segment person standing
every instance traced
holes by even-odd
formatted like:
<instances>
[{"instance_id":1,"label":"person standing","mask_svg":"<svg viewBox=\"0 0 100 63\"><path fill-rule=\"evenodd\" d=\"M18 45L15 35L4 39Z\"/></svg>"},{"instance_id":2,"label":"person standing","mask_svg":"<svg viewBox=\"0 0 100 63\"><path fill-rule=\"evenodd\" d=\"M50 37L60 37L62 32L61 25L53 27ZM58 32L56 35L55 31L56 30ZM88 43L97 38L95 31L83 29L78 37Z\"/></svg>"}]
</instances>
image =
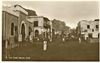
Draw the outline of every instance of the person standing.
<instances>
[{"instance_id":1,"label":"person standing","mask_svg":"<svg viewBox=\"0 0 100 63\"><path fill-rule=\"evenodd\" d=\"M65 36L63 36L62 41L63 39L63 44L65 41Z\"/></svg>"},{"instance_id":2,"label":"person standing","mask_svg":"<svg viewBox=\"0 0 100 63\"><path fill-rule=\"evenodd\" d=\"M64 43L65 39L63 36L63 41Z\"/></svg>"},{"instance_id":3,"label":"person standing","mask_svg":"<svg viewBox=\"0 0 100 63\"><path fill-rule=\"evenodd\" d=\"M79 36L79 43L81 43L81 38Z\"/></svg>"},{"instance_id":4,"label":"person standing","mask_svg":"<svg viewBox=\"0 0 100 63\"><path fill-rule=\"evenodd\" d=\"M47 38L43 38L43 50L45 51L47 48Z\"/></svg>"},{"instance_id":5,"label":"person standing","mask_svg":"<svg viewBox=\"0 0 100 63\"><path fill-rule=\"evenodd\" d=\"M33 44L33 38L32 34L33 36L32 32L30 32L30 36L29 36L31 44L32 42Z\"/></svg>"}]
</instances>

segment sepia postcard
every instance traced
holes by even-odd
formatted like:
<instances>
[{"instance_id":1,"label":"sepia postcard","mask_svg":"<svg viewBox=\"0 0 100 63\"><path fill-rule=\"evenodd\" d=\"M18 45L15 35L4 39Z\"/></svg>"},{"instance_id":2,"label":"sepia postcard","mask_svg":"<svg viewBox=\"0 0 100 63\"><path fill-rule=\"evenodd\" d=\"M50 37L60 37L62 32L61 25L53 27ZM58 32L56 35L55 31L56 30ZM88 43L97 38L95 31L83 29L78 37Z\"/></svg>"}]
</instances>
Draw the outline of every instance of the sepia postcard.
<instances>
[{"instance_id":1,"label":"sepia postcard","mask_svg":"<svg viewBox=\"0 0 100 63\"><path fill-rule=\"evenodd\" d=\"M2 1L2 17L1 15L2 21L2 45L1 43L2 50L2 54L1 59L2 57L2 62L5 61L11 61L9 62L16 61L40 61L38 62L47 61L68 62L87 61L99 62L99 43L100 35L99 28L100 30L99 23L99 1Z\"/></svg>"}]
</instances>

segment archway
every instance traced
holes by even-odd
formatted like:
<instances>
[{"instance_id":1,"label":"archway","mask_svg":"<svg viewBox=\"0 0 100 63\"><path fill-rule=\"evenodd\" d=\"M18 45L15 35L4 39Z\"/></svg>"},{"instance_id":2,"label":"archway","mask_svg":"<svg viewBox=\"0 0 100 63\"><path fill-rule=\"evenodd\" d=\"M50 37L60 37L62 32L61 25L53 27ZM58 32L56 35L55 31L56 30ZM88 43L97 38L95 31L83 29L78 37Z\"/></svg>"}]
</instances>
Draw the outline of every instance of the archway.
<instances>
[{"instance_id":1,"label":"archway","mask_svg":"<svg viewBox=\"0 0 100 63\"><path fill-rule=\"evenodd\" d=\"M35 37L38 37L39 35L39 31L37 30L35 30Z\"/></svg>"},{"instance_id":2,"label":"archway","mask_svg":"<svg viewBox=\"0 0 100 63\"><path fill-rule=\"evenodd\" d=\"M23 42L25 39L25 26L26 25L22 24L21 28L22 40Z\"/></svg>"}]
</instances>

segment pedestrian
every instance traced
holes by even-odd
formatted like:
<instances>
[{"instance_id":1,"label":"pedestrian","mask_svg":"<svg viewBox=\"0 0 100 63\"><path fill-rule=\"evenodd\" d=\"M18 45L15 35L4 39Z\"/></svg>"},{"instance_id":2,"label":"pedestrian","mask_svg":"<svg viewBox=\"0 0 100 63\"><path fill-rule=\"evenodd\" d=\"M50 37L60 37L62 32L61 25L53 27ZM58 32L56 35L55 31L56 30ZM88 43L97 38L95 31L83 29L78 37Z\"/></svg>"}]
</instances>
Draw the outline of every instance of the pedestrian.
<instances>
[{"instance_id":1,"label":"pedestrian","mask_svg":"<svg viewBox=\"0 0 100 63\"><path fill-rule=\"evenodd\" d=\"M39 38L37 38L38 43L39 42Z\"/></svg>"},{"instance_id":2,"label":"pedestrian","mask_svg":"<svg viewBox=\"0 0 100 63\"><path fill-rule=\"evenodd\" d=\"M44 38L43 41L43 50L45 51L47 48L47 38Z\"/></svg>"},{"instance_id":3,"label":"pedestrian","mask_svg":"<svg viewBox=\"0 0 100 63\"><path fill-rule=\"evenodd\" d=\"M63 36L63 41L64 43L65 39Z\"/></svg>"},{"instance_id":4,"label":"pedestrian","mask_svg":"<svg viewBox=\"0 0 100 63\"><path fill-rule=\"evenodd\" d=\"M81 38L79 36L79 43L81 43Z\"/></svg>"},{"instance_id":5,"label":"pedestrian","mask_svg":"<svg viewBox=\"0 0 100 63\"><path fill-rule=\"evenodd\" d=\"M31 43L33 43L33 38L32 33L31 31L29 38Z\"/></svg>"},{"instance_id":6,"label":"pedestrian","mask_svg":"<svg viewBox=\"0 0 100 63\"><path fill-rule=\"evenodd\" d=\"M63 35L62 41L63 39L63 44L65 41L65 37Z\"/></svg>"}]
</instances>

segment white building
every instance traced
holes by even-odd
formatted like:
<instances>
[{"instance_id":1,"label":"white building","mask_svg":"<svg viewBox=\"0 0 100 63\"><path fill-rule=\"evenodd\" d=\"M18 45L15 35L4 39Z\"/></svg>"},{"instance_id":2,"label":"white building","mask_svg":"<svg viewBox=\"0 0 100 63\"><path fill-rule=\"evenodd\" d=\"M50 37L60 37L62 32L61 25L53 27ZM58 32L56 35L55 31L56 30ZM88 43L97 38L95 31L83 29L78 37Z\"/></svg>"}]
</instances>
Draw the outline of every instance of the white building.
<instances>
[{"instance_id":1,"label":"white building","mask_svg":"<svg viewBox=\"0 0 100 63\"><path fill-rule=\"evenodd\" d=\"M28 20L29 18L34 24L34 38L47 37L48 37L50 30L50 20L47 18L43 16L28 16Z\"/></svg>"},{"instance_id":2,"label":"white building","mask_svg":"<svg viewBox=\"0 0 100 63\"><path fill-rule=\"evenodd\" d=\"M99 21L91 21L83 20L79 22L78 25L78 33L77 31L78 35L84 36L86 39L87 37L94 38L98 38L99 30Z\"/></svg>"}]
</instances>

